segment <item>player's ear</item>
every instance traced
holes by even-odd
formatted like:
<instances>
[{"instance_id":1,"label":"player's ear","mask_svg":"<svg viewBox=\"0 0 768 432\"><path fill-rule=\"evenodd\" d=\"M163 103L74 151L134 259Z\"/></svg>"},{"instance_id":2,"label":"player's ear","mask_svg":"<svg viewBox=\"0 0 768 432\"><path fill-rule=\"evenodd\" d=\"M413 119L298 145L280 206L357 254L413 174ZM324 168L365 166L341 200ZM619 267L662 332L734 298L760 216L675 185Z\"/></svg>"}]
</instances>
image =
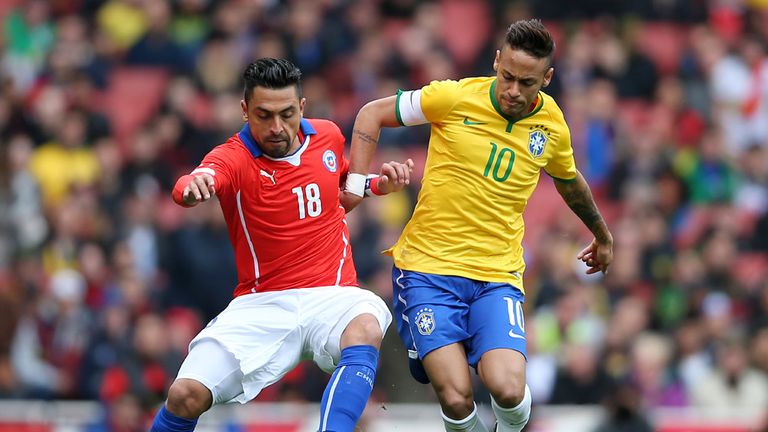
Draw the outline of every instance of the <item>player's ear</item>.
<instances>
[{"instance_id":1,"label":"player's ear","mask_svg":"<svg viewBox=\"0 0 768 432\"><path fill-rule=\"evenodd\" d=\"M243 118L244 122L248 120L248 112L247 105L245 101L246 100L241 100L240 102Z\"/></svg>"},{"instance_id":2,"label":"player's ear","mask_svg":"<svg viewBox=\"0 0 768 432\"><path fill-rule=\"evenodd\" d=\"M495 58L493 64L493 70L496 72L498 72L498 68L500 56L500 50L497 49L495 54Z\"/></svg>"},{"instance_id":3,"label":"player's ear","mask_svg":"<svg viewBox=\"0 0 768 432\"><path fill-rule=\"evenodd\" d=\"M299 108L300 114L304 115L303 114L306 102L306 98L301 97L303 98L300 99Z\"/></svg>"},{"instance_id":4,"label":"player's ear","mask_svg":"<svg viewBox=\"0 0 768 432\"><path fill-rule=\"evenodd\" d=\"M546 72L544 76L543 85L541 86L546 87L547 87L551 81L553 76L554 70L554 68L550 67Z\"/></svg>"}]
</instances>

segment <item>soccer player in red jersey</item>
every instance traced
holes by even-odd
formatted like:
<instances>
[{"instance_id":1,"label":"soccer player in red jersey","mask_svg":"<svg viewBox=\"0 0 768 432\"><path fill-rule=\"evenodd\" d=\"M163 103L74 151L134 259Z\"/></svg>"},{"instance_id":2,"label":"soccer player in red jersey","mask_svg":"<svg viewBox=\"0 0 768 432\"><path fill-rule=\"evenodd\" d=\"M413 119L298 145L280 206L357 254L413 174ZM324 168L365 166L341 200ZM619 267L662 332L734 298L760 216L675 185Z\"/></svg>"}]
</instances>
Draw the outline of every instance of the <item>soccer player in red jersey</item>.
<instances>
[{"instance_id":1,"label":"soccer player in red jersey","mask_svg":"<svg viewBox=\"0 0 768 432\"><path fill-rule=\"evenodd\" d=\"M321 401L320 431L352 432L373 388L381 339L392 318L383 300L358 286L344 213L339 198L342 189L359 196L366 194L380 195L400 190L408 183L413 161L383 163L379 176L348 175L348 164L343 155L345 139L332 121L303 118L305 100L301 95L300 70L287 60L263 58L249 65L244 72L245 90L241 106L246 123L240 131L208 153L197 168L177 181L172 195L175 202L188 208L218 196L236 255L238 281L232 302L191 341L188 355L169 390L167 402L156 415L151 431L193 431L199 416L215 404L234 402L246 403L290 371L301 359L310 358L323 370L333 373Z\"/></svg>"}]
</instances>

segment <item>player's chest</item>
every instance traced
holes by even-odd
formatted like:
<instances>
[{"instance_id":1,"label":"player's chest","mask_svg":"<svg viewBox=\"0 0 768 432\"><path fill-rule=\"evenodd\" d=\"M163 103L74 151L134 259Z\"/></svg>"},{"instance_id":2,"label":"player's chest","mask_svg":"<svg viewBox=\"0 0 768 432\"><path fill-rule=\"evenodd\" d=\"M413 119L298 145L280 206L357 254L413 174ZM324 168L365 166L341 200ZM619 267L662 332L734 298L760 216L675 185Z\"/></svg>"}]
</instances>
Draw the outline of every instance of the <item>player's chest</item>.
<instances>
[{"instance_id":1,"label":"player's chest","mask_svg":"<svg viewBox=\"0 0 768 432\"><path fill-rule=\"evenodd\" d=\"M462 162L477 175L497 181L504 181L508 178L518 176L525 177L538 175L539 170L546 165L555 142L554 134L547 126L530 122L521 122L511 127L499 120L498 124L490 123L481 128L475 128L469 132L463 122L449 125L446 129L447 138L444 143L445 147L442 151L446 158L452 159L456 162Z\"/></svg>"},{"instance_id":2,"label":"player's chest","mask_svg":"<svg viewBox=\"0 0 768 432\"><path fill-rule=\"evenodd\" d=\"M339 182L342 157L327 147L304 152L299 159L290 162L271 160L264 157L255 158L243 186L250 191L248 195L248 205L256 208L256 213L270 222L282 222L289 223L296 220L310 220L338 207Z\"/></svg>"}]
</instances>

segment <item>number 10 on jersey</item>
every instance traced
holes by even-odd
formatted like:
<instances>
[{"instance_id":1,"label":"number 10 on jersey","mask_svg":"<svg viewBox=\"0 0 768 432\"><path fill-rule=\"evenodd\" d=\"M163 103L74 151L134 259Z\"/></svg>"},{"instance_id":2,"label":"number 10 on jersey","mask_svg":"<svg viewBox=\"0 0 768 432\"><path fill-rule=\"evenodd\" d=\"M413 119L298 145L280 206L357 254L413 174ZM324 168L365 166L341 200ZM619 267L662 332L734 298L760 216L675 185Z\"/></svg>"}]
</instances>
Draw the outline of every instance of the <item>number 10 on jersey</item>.
<instances>
[{"instance_id":1,"label":"number 10 on jersey","mask_svg":"<svg viewBox=\"0 0 768 432\"><path fill-rule=\"evenodd\" d=\"M484 171L483 176L486 177L492 172L493 179L499 182L504 182L510 175L515 159L515 153L510 149L505 147L500 150L497 155L498 146L496 143L490 142L492 147ZM502 175L500 175L500 171L505 158L506 160L507 158L506 167Z\"/></svg>"},{"instance_id":2,"label":"number 10 on jersey","mask_svg":"<svg viewBox=\"0 0 768 432\"><path fill-rule=\"evenodd\" d=\"M295 187L290 191L297 195L299 220L305 219L308 214L311 217L315 217L319 216L322 210L322 203L321 205L319 186L315 183L310 183L304 189L300 186Z\"/></svg>"}]
</instances>

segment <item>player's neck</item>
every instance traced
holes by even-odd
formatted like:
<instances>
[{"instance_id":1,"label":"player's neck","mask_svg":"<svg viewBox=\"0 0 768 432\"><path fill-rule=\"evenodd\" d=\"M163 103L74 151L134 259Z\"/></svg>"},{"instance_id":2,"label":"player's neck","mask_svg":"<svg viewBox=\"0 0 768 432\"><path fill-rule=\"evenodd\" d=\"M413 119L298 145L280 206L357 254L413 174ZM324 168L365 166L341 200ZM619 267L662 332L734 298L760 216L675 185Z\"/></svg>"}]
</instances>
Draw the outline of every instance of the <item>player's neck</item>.
<instances>
[{"instance_id":1,"label":"player's neck","mask_svg":"<svg viewBox=\"0 0 768 432\"><path fill-rule=\"evenodd\" d=\"M538 106L539 102L539 95L537 95L533 102L530 104L527 110L523 115L524 116L525 116L529 114Z\"/></svg>"},{"instance_id":2,"label":"player's neck","mask_svg":"<svg viewBox=\"0 0 768 432\"><path fill-rule=\"evenodd\" d=\"M528 106L526 110L518 115L508 117L511 121L515 122L520 120L524 118L534 111L539 104L540 99L538 94L537 96L532 103Z\"/></svg>"},{"instance_id":3,"label":"player's neck","mask_svg":"<svg viewBox=\"0 0 768 432\"><path fill-rule=\"evenodd\" d=\"M299 131L294 138L290 147L286 155L287 156L293 155L301 146L304 140L303 141L303 136L301 132Z\"/></svg>"}]
</instances>

